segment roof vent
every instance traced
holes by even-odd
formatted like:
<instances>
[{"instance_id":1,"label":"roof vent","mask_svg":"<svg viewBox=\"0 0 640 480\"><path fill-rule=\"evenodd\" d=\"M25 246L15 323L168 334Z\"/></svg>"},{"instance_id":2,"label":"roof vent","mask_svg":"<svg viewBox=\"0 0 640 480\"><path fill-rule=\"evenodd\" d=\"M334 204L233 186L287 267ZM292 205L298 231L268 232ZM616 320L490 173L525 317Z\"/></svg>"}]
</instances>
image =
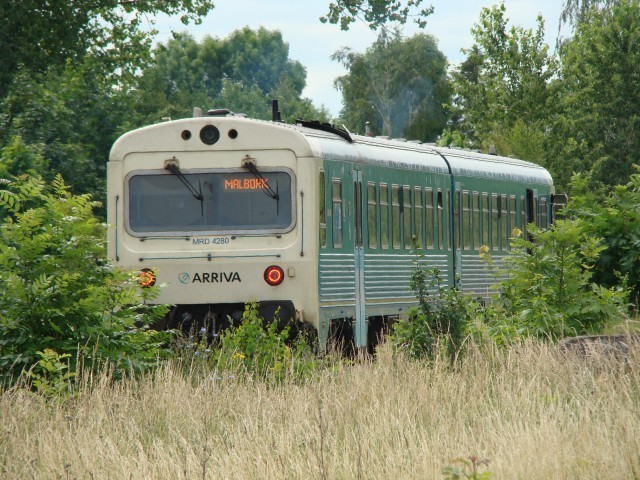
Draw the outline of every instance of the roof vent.
<instances>
[{"instance_id":1,"label":"roof vent","mask_svg":"<svg viewBox=\"0 0 640 480\"><path fill-rule=\"evenodd\" d=\"M492 144L493 145L489 145L489 149L488 151L489 155L497 155L497 153L496 146Z\"/></svg>"},{"instance_id":2,"label":"roof vent","mask_svg":"<svg viewBox=\"0 0 640 480\"><path fill-rule=\"evenodd\" d=\"M207 113L208 116L218 116L235 115L228 109L209 109Z\"/></svg>"}]
</instances>

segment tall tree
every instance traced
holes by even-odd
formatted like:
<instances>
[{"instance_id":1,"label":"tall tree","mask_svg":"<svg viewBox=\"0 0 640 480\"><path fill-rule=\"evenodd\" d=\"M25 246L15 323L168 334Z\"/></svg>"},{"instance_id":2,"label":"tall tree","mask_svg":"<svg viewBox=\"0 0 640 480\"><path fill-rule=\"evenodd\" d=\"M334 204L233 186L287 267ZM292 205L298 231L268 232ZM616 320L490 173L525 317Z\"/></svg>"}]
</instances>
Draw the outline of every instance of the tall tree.
<instances>
[{"instance_id":1,"label":"tall tree","mask_svg":"<svg viewBox=\"0 0 640 480\"><path fill-rule=\"evenodd\" d=\"M576 25L574 36L564 44L560 51L562 66L560 105L562 110L553 125L553 132L557 139L555 157L563 162L565 176L573 172L588 171L595 182L607 185L626 184L634 170L634 166L640 157L640 59L640 0L619 0L611 8L593 9Z\"/></svg>"},{"instance_id":2,"label":"tall tree","mask_svg":"<svg viewBox=\"0 0 640 480\"><path fill-rule=\"evenodd\" d=\"M202 17L213 8L213 0L44 0L3 0L0 5L0 99L18 66L37 72L43 72L52 66L60 66L68 62L81 62L85 55L91 53L100 60L106 71L120 74L133 73L146 53L155 32L147 28L154 14L179 15L184 23L191 21L199 22Z\"/></svg>"},{"instance_id":3,"label":"tall tree","mask_svg":"<svg viewBox=\"0 0 640 480\"><path fill-rule=\"evenodd\" d=\"M545 126L549 108L554 102L551 81L557 71L557 63L548 51L549 47L544 40L544 22L539 16L535 30L518 27L508 28L508 19L505 15L505 5L501 5L482 9L479 21L471 30L476 44L466 51L467 58L453 74L458 123L452 126L472 147L485 148L490 144L497 144L501 154L511 154L538 162L542 161Z\"/></svg>"},{"instance_id":4,"label":"tall tree","mask_svg":"<svg viewBox=\"0 0 640 480\"><path fill-rule=\"evenodd\" d=\"M173 117L188 116L192 107L197 106L204 108L223 107L259 118L271 118L270 98L280 99L285 115L294 115L305 111L325 120L328 114L314 109L310 101L300 98L306 82L306 70L300 63L289 58L289 46L283 40L280 32L267 30L261 27L257 31L246 28L234 32L224 40L206 37L199 43L187 34L178 34L165 45L159 45L153 52L154 63L143 70L138 94L141 101L137 110L142 116L142 122L156 121L163 116Z\"/></svg>"},{"instance_id":5,"label":"tall tree","mask_svg":"<svg viewBox=\"0 0 640 480\"><path fill-rule=\"evenodd\" d=\"M404 40L398 33L391 35L383 32L372 46L363 54L345 48L335 53L332 58L339 61L348 69L349 73L337 79L335 84L343 93L343 118L352 129L361 132L368 121L374 133L398 137L408 137L425 141L433 141L442 130L447 120L447 106L450 101L450 87L447 77L447 60L438 48L436 40L431 35L419 34Z\"/></svg>"}]
</instances>

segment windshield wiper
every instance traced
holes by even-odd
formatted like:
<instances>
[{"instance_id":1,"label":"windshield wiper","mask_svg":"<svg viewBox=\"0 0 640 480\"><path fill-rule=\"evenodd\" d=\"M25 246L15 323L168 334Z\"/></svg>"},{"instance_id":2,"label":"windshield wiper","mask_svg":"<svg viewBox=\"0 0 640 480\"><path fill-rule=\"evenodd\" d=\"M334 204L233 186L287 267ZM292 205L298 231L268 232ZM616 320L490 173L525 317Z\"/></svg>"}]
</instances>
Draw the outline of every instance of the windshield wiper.
<instances>
[{"instance_id":1,"label":"windshield wiper","mask_svg":"<svg viewBox=\"0 0 640 480\"><path fill-rule=\"evenodd\" d=\"M172 162L167 162L165 168L178 177L178 178L187 188L192 195L196 200L200 201L201 207L201 213L204 217L204 197L202 194L202 190L200 180L198 178L199 186L197 191L195 188L181 171L176 163Z\"/></svg>"},{"instance_id":2,"label":"windshield wiper","mask_svg":"<svg viewBox=\"0 0 640 480\"><path fill-rule=\"evenodd\" d=\"M249 161L245 161L242 166L247 169L253 174L255 178L261 180L261 184L265 186L263 190L266 195L273 199L277 201L279 200L279 194L277 190L275 192L266 180L257 169L254 163ZM276 189L278 189L278 185L276 181Z\"/></svg>"},{"instance_id":3,"label":"windshield wiper","mask_svg":"<svg viewBox=\"0 0 640 480\"><path fill-rule=\"evenodd\" d=\"M265 186L263 192L269 197L276 200L276 215L279 215L279 187L277 179L276 182L276 190L274 191L265 178L261 174L257 169L255 163L245 160L242 165L243 167L247 169L253 174L255 178L260 180L261 184Z\"/></svg>"}]
</instances>

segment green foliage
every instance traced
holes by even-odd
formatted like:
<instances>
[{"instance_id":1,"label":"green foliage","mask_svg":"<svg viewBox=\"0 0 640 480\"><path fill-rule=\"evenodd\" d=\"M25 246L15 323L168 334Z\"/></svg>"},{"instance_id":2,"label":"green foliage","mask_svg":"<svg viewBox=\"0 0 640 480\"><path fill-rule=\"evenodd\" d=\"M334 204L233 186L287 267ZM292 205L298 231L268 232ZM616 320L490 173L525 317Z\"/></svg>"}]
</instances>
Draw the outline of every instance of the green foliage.
<instances>
[{"instance_id":1,"label":"green foliage","mask_svg":"<svg viewBox=\"0 0 640 480\"><path fill-rule=\"evenodd\" d=\"M631 175L629 183L608 189L606 196L593 191L588 176L578 175L572 179L572 199L564 214L579 219L582 230L587 234L600 238L603 249L593 267L593 281L611 289L621 283L620 279L625 277L632 292L632 303L636 305L640 304L640 236L640 173Z\"/></svg>"},{"instance_id":2,"label":"green foliage","mask_svg":"<svg viewBox=\"0 0 640 480\"><path fill-rule=\"evenodd\" d=\"M456 101L451 130L458 131L469 142L466 146L485 149L491 144L496 145L500 153L539 162L544 159L540 157L544 152L541 147L549 116L549 111L554 105L554 91L551 87L550 81L557 72L557 65L553 57L549 55L544 38L544 24L542 18L538 17L536 30L514 27L508 28L508 20L505 16L505 4L482 9L479 22L471 29L476 43L465 52L467 57L453 74Z\"/></svg>"},{"instance_id":3,"label":"green foliage","mask_svg":"<svg viewBox=\"0 0 640 480\"><path fill-rule=\"evenodd\" d=\"M383 27L388 22L405 24L408 19L413 17L416 24L421 28L426 27L426 17L433 13L433 6L420 9L423 0L410 0L406 2L395 0L342 0L330 3L328 14L320 19L323 23L340 24L341 30L348 30L351 24L357 20L365 21L373 30Z\"/></svg>"},{"instance_id":4,"label":"green foliage","mask_svg":"<svg viewBox=\"0 0 640 480\"><path fill-rule=\"evenodd\" d=\"M154 63L144 70L140 81L139 100L136 109L140 113L142 122L154 122L163 117L182 117L191 116L191 107L198 106L206 110L213 107L226 108L238 113L244 113L254 118L271 119L271 99L278 99L285 118L289 121L295 120L298 113L305 113L307 118L319 118L325 120L328 114L314 109L310 101L300 98L306 82L306 70L300 63L289 59L289 45L283 41L281 32L263 29L253 30L246 27L234 32L224 39L205 37L199 44L188 34L177 34L164 45L159 45L154 51Z\"/></svg>"},{"instance_id":5,"label":"green foliage","mask_svg":"<svg viewBox=\"0 0 640 480\"><path fill-rule=\"evenodd\" d=\"M363 132L366 122L370 123L372 133L428 141L434 141L446 124L451 94L451 90L447 75L446 57L438 50L436 41L431 35L419 34L404 40L397 32L391 35L383 31L372 46L363 54L345 48L335 53L332 58L342 63L350 72L336 80L336 86L342 91L344 108L341 115L352 130Z\"/></svg>"},{"instance_id":6,"label":"green foliage","mask_svg":"<svg viewBox=\"0 0 640 480\"><path fill-rule=\"evenodd\" d=\"M604 248L599 239L585 233L577 221L559 220L548 230L541 230L531 223L527 228L529 238L518 237L512 240L512 247L505 271L497 271L497 275L507 275L498 285L499 295L484 311L484 323L472 326L502 344L528 337L555 339L576 335L599 333L608 322L618 321L625 317L627 292L623 287L606 288L593 282L593 266Z\"/></svg>"},{"instance_id":7,"label":"green foliage","mask_svg":"<svg viewBox=\"0 0 640 480\"><path fill-rule=\"evenodd\" d=\"M453 361L460 349L466 333L466 327L472 317L474 306L473 301L462 293L457 288L443 285L438 268L426 267L426 257L422 255L415 260L410 282L411 289L415 292L419 302L419 307L410 310L408 317L400 320L394 324L391 339L393 345L407 351L411 357L432 359L444 350Z\"/></svg>"},{"instance_id":8,"label":"green foliage","mask_svg":"<svg viewBox=\"0 0 640 480\"><path fill-rule=\"evenodd\" d=\"M45 170L45 161L40 151L41 149L33 145L27 145L20 136L11 137L6 146L0 149L0 178L6 178L26 173L38 175L42 175Z\"/></svg>"},{"instance_id":9,"label":"green foliage","mask_svg":"<svg viewBox=\"0 0 640 480\"><path fill-rule=\"evenodd\" d=\"M3 92L20 65L34 73L44 73L50 68L63 66L68 62L75 64L82 63L87 56L93 57L101 66L102 75L116 74L121 76L132 75L148 57L151 39L157 32L149 27L155 14L180 15L182 22L197 21L214 7L212 0L141 0L129 1L97 0L90 2L71 2L67 0L49 0L44 3L39 0L4 0L0 4L0 46L0 92Z\"/></svg>"},{"instance_id":10,"label":"green foliage","mask_svg":"<svg viewBox=\"0 0 640 480\"><path fill-rule=\"evenodd\" d=\"M227 374L246 373L263 379L279 381L285 379L294 379L303 378L318 369L318 360L307 337L301 333L294 335L290 325L282 326L277 318L269 323L258 314L258 303L250 302L245 305L245 309L240 320L221 333L214 343L194 341L194 337L188 337L186 348L182 347L182 353L192 351L192 360L203 359L207 367L213 367L219 375Z\"/></svg>"},{"instance_id":11,"label":"green foliage","mask_svg":"<svg viewBox=\"0 0 640 480\"><path fill-rule=\"evenodd\" d=\"M73 196L59 175L49 187L41 180L34 177L23 176L11 182L4 182L5 188L0 193L0 205L7 213L0 226L0 324L0 382L14 381L23 371L29 371L32 380L50 377L52 368L69 381L68 372L74 372L79 361L94 369L107 362L119 372L144 370L156 364L158 356L163 356L162 344L168 339L167 334L150 331L145 327L165 311L164 307L150 307L143 305L157 293L152 290L140 290L136 278L113 269L105 260L105 227L97 221L91 210L98 204L87 195Z\"/></svg>"},{"instance_id":12,"label":"green foliage","mask_svg":"<svg viewBox=\"0 0 640 480\"><path fill-rule=\"evenodd\" d=\"M562 66L562 76L557 83L559 95L559 112L549 124L551 138L549 157L555 159L550 170L566 186L572 173L591 172L592 181L611 186L628 182L640 153L640 79L637 74L640 64L640 0L622 0L606 8L588 8L581 13L573 37L565 42L560 50Z\"/></svg>"}]
</instances>

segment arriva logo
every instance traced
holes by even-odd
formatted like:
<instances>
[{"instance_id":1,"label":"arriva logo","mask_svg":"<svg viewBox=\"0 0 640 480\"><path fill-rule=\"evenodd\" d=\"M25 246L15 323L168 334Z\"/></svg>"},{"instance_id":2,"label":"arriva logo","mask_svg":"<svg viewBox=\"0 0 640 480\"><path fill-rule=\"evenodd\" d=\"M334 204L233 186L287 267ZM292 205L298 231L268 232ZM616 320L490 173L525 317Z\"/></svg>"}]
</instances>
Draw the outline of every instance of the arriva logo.
<instances>
[{"instance_id":1,"label":"arriva logo","mask_svg":"<svg viewBox=\"0 0 640 480\"><path fill-rule=\"evenodd\" d=\"M200 273L196 272L193 276L186 272L178 273L178 279L182 284L205 283L225 283L242 282L242 281L238 272L206 272Z\"/></svg>"}]
</instances>

